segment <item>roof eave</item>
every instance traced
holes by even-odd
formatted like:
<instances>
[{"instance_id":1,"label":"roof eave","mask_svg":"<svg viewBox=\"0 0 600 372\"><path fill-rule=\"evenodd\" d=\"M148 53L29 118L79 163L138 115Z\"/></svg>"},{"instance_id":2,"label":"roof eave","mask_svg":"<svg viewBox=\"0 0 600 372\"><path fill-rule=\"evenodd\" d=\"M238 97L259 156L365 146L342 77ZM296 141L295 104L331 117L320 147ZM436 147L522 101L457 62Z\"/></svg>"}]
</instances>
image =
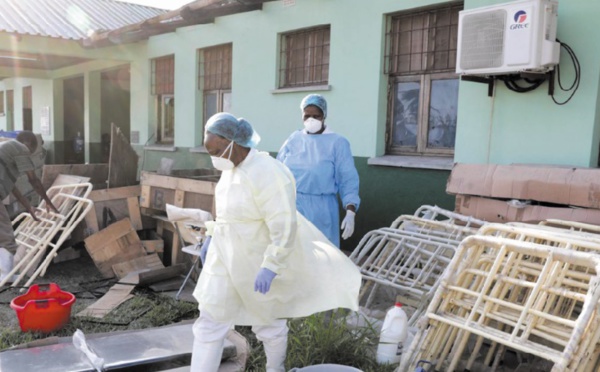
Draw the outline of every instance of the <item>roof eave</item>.
<instances>
[{"instance_id":1,"label":"roof eave","mask_svg":"<svg viewBox=\"0 0 600 372\"><path fill-rule=\"evenodd\" d=\"M263 3L276 0L197 0L178 9L160 15L135 24L128 25L121 28L105 32L94 34L89 37L82 40L82 45L86 48L95 48L108 46L116 44L131 43L147 39L152 36L172 32L181 27L210 23L217 17L258 10L262 10Z\"/></svg>"}]
</instances>

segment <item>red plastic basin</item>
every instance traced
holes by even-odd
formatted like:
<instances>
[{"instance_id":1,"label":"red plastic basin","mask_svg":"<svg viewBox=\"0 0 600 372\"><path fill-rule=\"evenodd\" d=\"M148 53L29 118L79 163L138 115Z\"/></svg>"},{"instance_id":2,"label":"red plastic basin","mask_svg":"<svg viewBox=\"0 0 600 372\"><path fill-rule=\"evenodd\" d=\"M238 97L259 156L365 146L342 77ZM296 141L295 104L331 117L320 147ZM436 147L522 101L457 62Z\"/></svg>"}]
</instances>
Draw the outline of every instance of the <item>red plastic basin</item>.
<instances>
[{"instance_id":1,"label":"red plastic basin","mask_svg":"<svg viewBox=\"0 0 600 372\"><path fill-rule=\"evenodd\" d=\"M17 297L12 300L10 305L15 311L19 321L20 327L23 332L31 331L50 332L61 329L69 321L71 312L71 307L75 300L75 296L71 293L61 290L59 286L53 282L49 284L32 285L25 294Z\"/></svg>"}]
</instances>

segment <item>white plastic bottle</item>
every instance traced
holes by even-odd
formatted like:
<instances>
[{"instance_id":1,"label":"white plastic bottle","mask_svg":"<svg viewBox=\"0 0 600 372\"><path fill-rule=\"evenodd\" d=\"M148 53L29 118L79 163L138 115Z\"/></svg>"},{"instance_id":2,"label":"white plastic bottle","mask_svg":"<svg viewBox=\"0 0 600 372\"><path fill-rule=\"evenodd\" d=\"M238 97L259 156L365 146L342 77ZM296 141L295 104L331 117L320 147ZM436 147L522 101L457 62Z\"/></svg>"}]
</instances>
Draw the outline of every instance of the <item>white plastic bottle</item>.
<instances>
[{"instance_id":1,"label":"white plastic bottle","mask_svg":"<svg viewBox=\"0 0 600 372\"><path fill-rule=\"evenodd\" d=\"M377 362L382 364L385 363L391 364L400 362L403 344L407 337L408 329L407 325L408 317L402 308L402 304L400 302L396 302L394 307L387 312L382 328L376 356Z\"/></svg>"}]
</instances>

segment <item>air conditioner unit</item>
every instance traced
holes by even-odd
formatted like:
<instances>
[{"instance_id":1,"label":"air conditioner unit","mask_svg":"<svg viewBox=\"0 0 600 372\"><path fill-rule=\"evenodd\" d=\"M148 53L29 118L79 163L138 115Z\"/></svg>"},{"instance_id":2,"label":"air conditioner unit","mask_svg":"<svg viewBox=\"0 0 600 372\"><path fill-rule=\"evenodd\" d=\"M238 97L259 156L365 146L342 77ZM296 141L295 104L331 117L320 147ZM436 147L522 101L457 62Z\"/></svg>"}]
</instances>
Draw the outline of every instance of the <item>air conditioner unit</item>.
<instances>
[{"instance_id":1,"label":"air conditioner unit","mask_svg":"<svg viewBox=\"0 0 600 372\"><path fill-rule=\"evenodd\" d=\"M557 12L558 2L551 0L526 0L460 11L459 13L456 73L466 75L489 75L512 74L522 72L543 73L552 70L559 61L560 44L556 40Z\"/></svg>"}]
</instances>

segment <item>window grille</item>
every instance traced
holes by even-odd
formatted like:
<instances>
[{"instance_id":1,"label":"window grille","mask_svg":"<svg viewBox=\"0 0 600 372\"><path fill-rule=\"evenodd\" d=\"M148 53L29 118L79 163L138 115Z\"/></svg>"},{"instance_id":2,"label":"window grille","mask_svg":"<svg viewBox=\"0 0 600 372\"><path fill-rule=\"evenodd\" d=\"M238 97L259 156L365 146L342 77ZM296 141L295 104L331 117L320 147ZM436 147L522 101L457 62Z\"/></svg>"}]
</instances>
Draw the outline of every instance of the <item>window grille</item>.
<instances>
[{"instance_id":1,"label":"window grille","mask_svg":"<svg viewBox=\"0 0 600 372\"><path fill-rule=\"evenodd\" d=\"M206 91L224 89L231 89L232 65L232 44L227 44L203 49L201 51L199 71L200 73L198 83L199 89Z\"/></svg>"},{"instance_id":2,"label":"window grille","mask_svg":"<svg viewBox=\"0 0 600 372\"><path fill-rule=\"evenodd\" d=\"M330 26L314 28L288 33L282 35L279 78L279 88L321 85L328 84L330 49Z\"/></svg>"},{"instance_id":3,"label":"window grille","mask_svg":"<svg viewBox=\"0 0 600 372\"><path fill-rule=\"evenodd\" d=\"M151 90L153 95L174 94L174 56L169 56L157 58L152 60L152 79Z\"/></svg>"},{"instance_id":4,"label":"window grille","mask_svg":"<svg viewBox=\"0 0 600 372\"><path fill-rule=\"evenodd\" d=\"M463 9L462 3L454 3L440 8L425 10L414 13L397 15L390 18L386 38L385 72L391 75L412 74L428 72L437 72L454 70L456 63L458 20L458 12Z\"/></svg>"}]
</instances>

